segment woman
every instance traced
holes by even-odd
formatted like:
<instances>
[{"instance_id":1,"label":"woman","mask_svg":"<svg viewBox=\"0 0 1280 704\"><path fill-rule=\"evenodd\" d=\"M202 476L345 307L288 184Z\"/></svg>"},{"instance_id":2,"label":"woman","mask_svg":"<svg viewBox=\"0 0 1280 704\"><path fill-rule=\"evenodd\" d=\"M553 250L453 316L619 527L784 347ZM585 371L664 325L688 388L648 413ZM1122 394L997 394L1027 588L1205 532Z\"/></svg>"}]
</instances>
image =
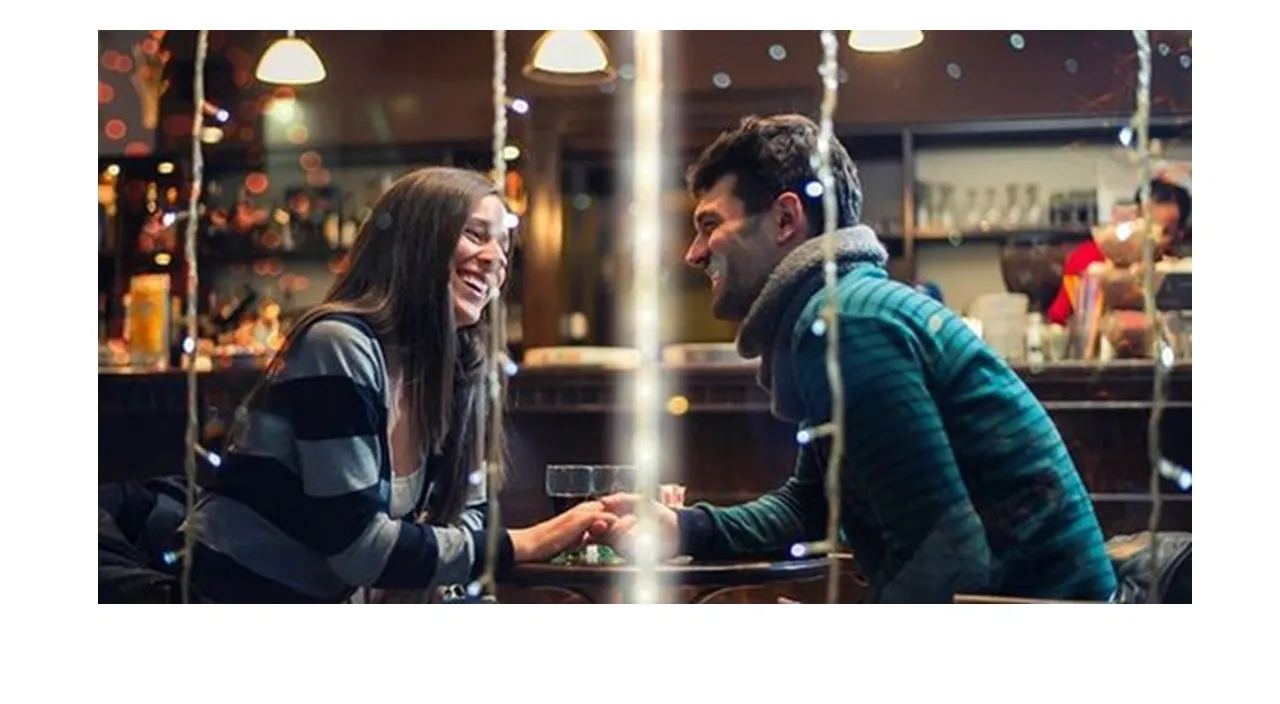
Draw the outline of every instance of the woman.
<instances>
[{"instance_id":1,"label":"woman","mask_svg":"<svg viewBox=\"0 0 1280 704\"><path fill-rule=\"evenodd\" d=\"M455 169L428 167L396 180L375 206L350 252L348 269L338 277L323 303L296 322L263 380L237 414L221 469L186 524L196 537L191 578L199 597L214 602L343 602L361 588L426 589L470 583L483 572L487 558L483 480L472 481L471 424L484 364L482 313L506 279L511 240L503 201L481 174ZM587 502L540 525L502 532L498 565L549 559L613 521L598 502Z\"/></svg>"}]
</instances>

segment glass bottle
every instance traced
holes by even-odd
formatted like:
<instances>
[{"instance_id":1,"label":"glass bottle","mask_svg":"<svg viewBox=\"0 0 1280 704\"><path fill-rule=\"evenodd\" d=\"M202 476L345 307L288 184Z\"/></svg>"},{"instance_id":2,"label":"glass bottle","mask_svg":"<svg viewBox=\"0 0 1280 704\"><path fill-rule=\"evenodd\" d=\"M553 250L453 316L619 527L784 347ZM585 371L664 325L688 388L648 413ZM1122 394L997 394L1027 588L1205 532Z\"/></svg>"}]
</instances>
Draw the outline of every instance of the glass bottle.
<instances>
[{"instance_id":1,"label":"glass bottle","mask_svg":"<svg viewBox=\"0 0 1280 704\"><path fill-rule=\"evenodd\" d=\"M1043 206L1040 201L1040 190L1038 184L1027 184L1026 191L1025 207L1023 213L1023 221L1027 226L1036 227L1046 224L1045 212Z\"/></svg>"},{"instance_id":2,"label":"glass bottle","mask_svg":"<svg viewBox=\"0 0 1280 704\"><path fill-rule=\"evenodd\" d=\"M1022 224L1023 212L1020 202L1020 187L1016 184L1009 184L1007 187L1007 202L1004 220L1004 227L1011 230L1016 229Z\"/></svg>"},{"instance_id":3,"label":"glass bottle","mask_svg":"<svg viewBox=\"0 0 1280 704\"><path fill-rule=\"evenodd\" d=\"M983 215L983 211L978 201L978 188L971 187L966 189L966 194L963 219L962 224L963 229L967 231L975 231L980 227Z\"/></svg>"}]
</instances>

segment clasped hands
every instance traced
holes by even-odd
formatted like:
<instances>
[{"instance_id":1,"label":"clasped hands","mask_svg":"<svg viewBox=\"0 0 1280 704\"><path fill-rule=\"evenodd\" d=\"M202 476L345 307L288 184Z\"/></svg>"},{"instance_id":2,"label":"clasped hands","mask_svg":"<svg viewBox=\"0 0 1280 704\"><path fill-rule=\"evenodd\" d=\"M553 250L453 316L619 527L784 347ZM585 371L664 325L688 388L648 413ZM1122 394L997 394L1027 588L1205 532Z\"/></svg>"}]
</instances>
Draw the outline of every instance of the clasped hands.
<instances>
[{"instance_id":1,"label":"clasped hands","mask_svg":"<svg viewBox=\"0 0 1280 704\"><path fill-rule=\"evenodd\" d=\"M575 549L591 542L608 545L624 556L632 554L637 520L636 511L644 500L636 494L615 494L596 500L583 502L551 519L527 528L509 531L516 562L543 562L551 559L565 551ZM673 556L676 548L678 531L676 512L656 501L649 500L648 504L657 519L660 533L660 543L668 549L663 558Z\"/></svg>"}]
</instances>

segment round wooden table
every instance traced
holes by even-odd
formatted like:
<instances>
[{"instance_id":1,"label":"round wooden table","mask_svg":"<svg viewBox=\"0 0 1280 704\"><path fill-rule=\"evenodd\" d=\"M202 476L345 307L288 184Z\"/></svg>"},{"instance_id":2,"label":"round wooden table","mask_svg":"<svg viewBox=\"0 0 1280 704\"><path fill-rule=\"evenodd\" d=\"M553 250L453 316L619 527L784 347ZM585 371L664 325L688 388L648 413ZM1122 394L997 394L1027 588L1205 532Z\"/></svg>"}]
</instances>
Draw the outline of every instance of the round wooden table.
<instances>
[{"instance_id":1,"label":"round wooden table","mask_svg":"<svg viewBox=\"0 0 1280 704\"><path fill-rule=\"evenodd\" d=\"M672 562L659 566L656 571L663 583L672 587L687 587L694 591L689 603L702 604L721 594L733 590L782 583L801 582L819 579L827 575L830 565L825 557L799 559L753 560L702 562ZM628 565L612 566L562 565L549 564L518 564L503 581L513 586L556 591L576 596L590 603L617 603L628 579L638 572L638 567Z\"/></svg>"}]
</instances>

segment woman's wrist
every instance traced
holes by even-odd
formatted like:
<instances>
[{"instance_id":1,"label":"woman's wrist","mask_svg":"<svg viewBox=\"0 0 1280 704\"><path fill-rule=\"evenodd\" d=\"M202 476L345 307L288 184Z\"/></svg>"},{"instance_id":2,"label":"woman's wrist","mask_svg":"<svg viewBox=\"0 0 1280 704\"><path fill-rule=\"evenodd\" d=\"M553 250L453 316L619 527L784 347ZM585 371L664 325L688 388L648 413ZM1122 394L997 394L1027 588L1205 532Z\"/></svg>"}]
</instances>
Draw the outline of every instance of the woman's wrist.
<instances>
[{"instance_id":1,"label":"woman's wrist","mask_svg":"<svg viewBox=\"0 0 1280 704\"><path fill-rule=\"evenodd\" d=\"M508 541L511 547L511 555L513 562L518 563L531 561L534 559L537 547L537 541L534 533L536 526L522 529L515 529L507 531Z\"/></svg>"}]
</instances>

